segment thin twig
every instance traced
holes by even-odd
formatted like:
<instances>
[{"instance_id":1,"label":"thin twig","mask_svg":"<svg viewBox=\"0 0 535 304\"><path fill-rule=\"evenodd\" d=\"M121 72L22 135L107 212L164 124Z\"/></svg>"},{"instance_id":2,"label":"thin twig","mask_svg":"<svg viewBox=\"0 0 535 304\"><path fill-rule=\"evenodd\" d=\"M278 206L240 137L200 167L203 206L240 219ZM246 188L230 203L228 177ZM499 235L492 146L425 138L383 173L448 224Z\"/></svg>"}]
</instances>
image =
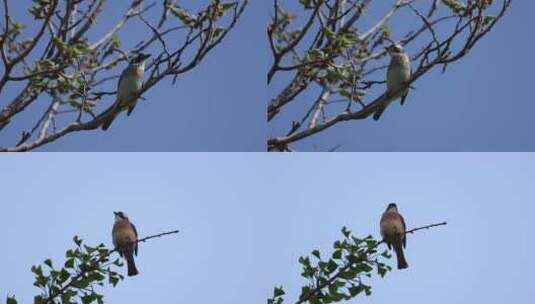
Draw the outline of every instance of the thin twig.
<instances>
[{"instance_id":1,"label":"thin twig","mask_svg":"<svg viewBox=\"0 0 535 304\"><path fill-rule=\"evenodd\" d=\"M104 254L99 256L99 258L95 261L89 262L94 268L87 267L80 270L77 275L73 277L61 288L55 292L49 293L49 297L43 299L42 303L55 303L54 299L61 295L81 278L85 276L86 273L93 269L97 267L104 261L113 253L119 251L118 247L113 249ZM158 234L145 237L134 242L132 242L136 244L141 242L145 242L150 239L162 237L166 235L175 234L179 232L179 230L174 230L172 231L166 232Z\"/></svg>"}]
</instances>

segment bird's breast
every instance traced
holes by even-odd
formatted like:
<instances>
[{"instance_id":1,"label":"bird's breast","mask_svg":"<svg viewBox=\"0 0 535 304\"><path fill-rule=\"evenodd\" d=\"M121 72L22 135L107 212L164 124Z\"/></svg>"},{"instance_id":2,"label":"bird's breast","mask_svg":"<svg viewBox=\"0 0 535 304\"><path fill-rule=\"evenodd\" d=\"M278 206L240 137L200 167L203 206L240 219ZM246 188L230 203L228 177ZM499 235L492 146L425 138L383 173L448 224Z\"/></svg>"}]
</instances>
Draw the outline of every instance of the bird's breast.
<instances>
[{"instance_id":1,"label":"bird's breast","mask_svg":"<svg viewBox=\"0 0 535 304\"><path fill-rule=\"evenodd\" d=\"M134 231L130 223L126 221L117 221L114 225L112 233L113 238L113 242L116 247L123 247L132 243L136 241L136 236Z\"/></svg>"},{"instance_id":2,"label":"bird's breast","mask_svg":"<svg viewBox=\"0 0 535 304\"><path fill-rule=\"evenodd\" d=\"M139 75L139 73L136 72L132 73L126 73L122 78L120 82L118 90L119 92L119 98L126 103L134 102L136 100L130 100L141 90L143 83L143 77Z\"/></svg>"},{"instance_id":3,"label":"bird's breast","mask_svg":"<svg viewBox=\"0 0 535 304\"><path fill-rule=\"evenodd\" d=\"M388 212L383 215L380 225L381 234L384 238L388 240L404 232L405 230L403 223L399 215L395 213Z\"/></svg>"},{"instance_id":4,"label":"bird's breast","mask_svg":"<svg viewBox=\"0 0 535 304\"><path fill-rule=\"evenodd\" d=\"M393 60L390 65L387 71L387 89L391 91L396 91L404 85L410 80L411 68L409 63L404 61L395 61Z\"/></svg>"}]
</instances>

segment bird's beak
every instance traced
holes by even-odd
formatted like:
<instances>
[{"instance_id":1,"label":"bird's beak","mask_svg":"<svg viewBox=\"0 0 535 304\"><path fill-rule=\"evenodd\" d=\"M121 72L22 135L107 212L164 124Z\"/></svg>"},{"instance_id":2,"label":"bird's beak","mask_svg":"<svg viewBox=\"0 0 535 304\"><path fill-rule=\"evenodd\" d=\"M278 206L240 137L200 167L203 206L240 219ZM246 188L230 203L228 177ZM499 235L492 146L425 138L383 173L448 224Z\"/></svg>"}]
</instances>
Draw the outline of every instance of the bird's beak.
<instances>
[{"instance_id":1,"label":"bird's beak","mask_svg":"<svg viewBox=\"0 0 535 304\"><path fill-rule=\"evenodd\" d=\"M118 213L119 212L114 211L114 213L113 211L114 215L116 215L117 217Z\"/></svg>"}]
</instances>

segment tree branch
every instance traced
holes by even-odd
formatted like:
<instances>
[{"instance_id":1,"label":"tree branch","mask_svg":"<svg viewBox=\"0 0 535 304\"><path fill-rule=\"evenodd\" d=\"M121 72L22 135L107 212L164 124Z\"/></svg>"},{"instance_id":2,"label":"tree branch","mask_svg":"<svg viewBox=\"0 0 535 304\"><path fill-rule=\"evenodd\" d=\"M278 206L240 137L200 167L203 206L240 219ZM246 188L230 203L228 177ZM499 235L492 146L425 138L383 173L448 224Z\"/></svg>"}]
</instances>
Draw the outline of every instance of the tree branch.
<instances>
[{"instance_id":1,"label":"tree branch","mask_svg":"<svg viewBox=\"0 0 535 304\"><path fill-rule=\"evenodd\" d=\"M43 124L43 116L60 123L52 130L43 127L37 136L28 130L31 126L18 132L25 135L16 144L0 143L0 152L30 151L74 132L95 130L118 110L110 104L102 106L105 96L116 93L109 90L109 83L119 75L118 64L126 60L126 56L149 50L153 52L152 60L146 64L145 73L148 77L138 97L167 77L173 77L173 85L177 76L196 68L210 51L220 44L238 22L250 0L242 0L232 2L205 0L208 4L193 14L179 5L177 1L165 1L160 14L150 14L156 2L142 8L143 0L132 0L117 22L90 43L86 37L97 24L96 19L101 18L107 0L87 0L67 1L63 7L56 7L57 0L36 2L30 11L36 19L44 19L43 24L38 33L27 42L16 39L20 31L13 31L14 26L6 26L5 31L11 33L2 35L0 49L8 48L5 52L21 52L15 59L10 61L7 53L4 73L0 79L0 100L6 100L2 86L12 83L19 92L0 111L0 132L31 105L50 94L59 103L53 114L46 112L37 113L34 125ZM145 39L140 38L139 43L127 50L121 50L120 31L131 25L127 21L137 17L147 29ZM34 54L30 57L34 62L15 68L18 58L25 58L37 42L43 45L43 54L39 57ZM77 15L73 12L74 6L79 6ZM170 11L173 18L166 18ZM3 5L7 10L7 0ZM183 18L191 15L191 20Z\"/></svg>"},{"instance_id":2,"label":"tree branch","mask_svg":"<svg viewBox=\"0 0 535 304\"><path fill-rule=\"evenodd\" d=\"M326 280L319 284L306 295L300 298L295 304L300 304L304 303L313 299L325 288L329 286L338 279L339 279L341 275L351 268L356 261L351 261L341 268L335 273ZM446 222L440 222L442 223L432 224L415 228L405 231L405 234L411 234L417 231L425 229L429 229L438 226L446 225ZM376 243L377 246L386 241L382 240Z\"/></svg>"},{"instance_id":3,"label":"tree branch","mask_svg":"<svg viewBox=\"0 0 535 304\"><path fill-rule=\"evenodd\" d=\"M275 91L267 107L268 123L274 123L273 119L289 104L299 102L298 97L308 90L328 88L332 93L322 104L322 111L331 115L320 121L317 115L310 115L308 123L302 122L298 128L294 128L295 117L290 117L292 133L282 136L275 136L267 140L268 151L293 151L288 145L312 136L345 121L366 119L391 100L382 87L379 96L373 97L368 101L363 100L368 91L384 84L384 74L379 74L389 66L383 62L386 54L384 47L396 42L404 46L419 43L414 47L418 50L411 56L411 60L415 65L410 82L404 89L433 68L439 66L444 73L448 65L466 56L481 38L487 34L507 12L513 0L501 0L501 7L494 2L476 1L461 2L453 1L432 1L417 5L415 0L396 0L393 6L375 22L367 22L372 25L362 33L356 22L367 15L361 13L370 5L371 1L350 0L325 0L306 4L302 2L303 10L310 10L318 18L305 17L305 26L295 28L292 23L298 23L300 19L291 17L293 13L285 11L279 1L274 1L274 16L268 28L268 38L272 48L273 64L268 73L268 80L277 72L291 73L287 80L271 91ZM393 33L387 22L404 8L412 13L421 24L405 33ZM347 101L345 110L330 100ZM305 99L301 107L304 114L308 109L308 103ZM355 110L350 109L353 103L361 107ZM440 5L449 6L444 10L436 9ZM350 7L344 12L343 6Z\"/></svg>"},{"instance_id":4,"label":"tree branch","mask_svg":"<svg viewBox=\"0 0 535 304\"><path fill-rule=\"evenodd\" d=\"M42 303L47 304L54 304L56 298L60 296L67 290L77 283L79 279L83 278L88 272L99 267L111 254L118 251L118 248L114 248L113 250L107 251L107 253L103 254L96 260L90 262L91 268L81 268L77 275L73 277L64 285L56 291L49 293L49 297L43 298ZM145 242L151 239L161 237L172 234L175 234L179 232L179 230L175 230L171 231L158 234L145 237L132 243L136 244L141 242Z\"/></svg>"}]
</instances>

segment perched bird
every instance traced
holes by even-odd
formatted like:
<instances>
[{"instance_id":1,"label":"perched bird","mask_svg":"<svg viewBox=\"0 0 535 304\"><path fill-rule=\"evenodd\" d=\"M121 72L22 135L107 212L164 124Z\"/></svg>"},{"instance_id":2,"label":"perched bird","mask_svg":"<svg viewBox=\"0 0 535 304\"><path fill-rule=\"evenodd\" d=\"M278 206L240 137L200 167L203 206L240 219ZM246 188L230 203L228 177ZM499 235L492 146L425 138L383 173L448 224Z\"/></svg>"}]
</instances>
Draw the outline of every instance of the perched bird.
<instances>
[{"instance_id":1,"label":"perched bird","mask_svg":"<svg viewBox=\"0 0 535 304\"><path fill-rule=\"evenodd\" d=\"M385 212L382 215L380 222L380 226L381 234L385 243L386 243L389 249L393 247L397 257L397 264L398 269L404 269L409 267L405 259L403 250L406 246L406 234L405 236L406 227L404 219L401 214L399 214L396 204L390 203L387 207Z\"/></svg>"},{"instance_id":2,"label":"perched bird","mask_svg":"<svg viewBox=\"0 0 535 304\"><path fill-rule=\"evenodd\" d=\"M390 54L391 60L387 72L386 83L387 87L386 91L387 97L387 101L375 111L373 118L374 120L378 120L388 105L392 102L401 97L401 106L404 102L409 90L408 85L411 75L411 64L409 56L405 52L402 46L398 44L394 44L386 48L386 51ZM404 90L401 88L406 87Z\"/></svg>"},{"instance_id":3,"label":"perched bird","mask_svg":"<svg viewBox=\"0 0 535 304\"><path fill-rule=\"evenodd\" d=\"M122 212L114 212L115 216L115 222L113 227L112 234L113 243L115 247L118 251L121 257L126 258L128 272L128 276L134 276L138 274L134 261L134 254L137 255L137 248L138 250L137 241L137 232L135 226L131 223L126 215Z\"/></svg>"},{"instance_id":4,"label":"perched bird","mask_svg":"<svg viewBox=\"0 0 535 304\"><path fill-rule=\"evenodd\" d=\"M118 84L116 101L110 109L113 113L102 125L102 130L107 130L113 121L120 112L127 110L127 115L129 116L135 107L139 93L143 86L145 64L145 60L151 55L139 53L129 64L125 70L121 73Z\"/></svg>"}]
</instances>

